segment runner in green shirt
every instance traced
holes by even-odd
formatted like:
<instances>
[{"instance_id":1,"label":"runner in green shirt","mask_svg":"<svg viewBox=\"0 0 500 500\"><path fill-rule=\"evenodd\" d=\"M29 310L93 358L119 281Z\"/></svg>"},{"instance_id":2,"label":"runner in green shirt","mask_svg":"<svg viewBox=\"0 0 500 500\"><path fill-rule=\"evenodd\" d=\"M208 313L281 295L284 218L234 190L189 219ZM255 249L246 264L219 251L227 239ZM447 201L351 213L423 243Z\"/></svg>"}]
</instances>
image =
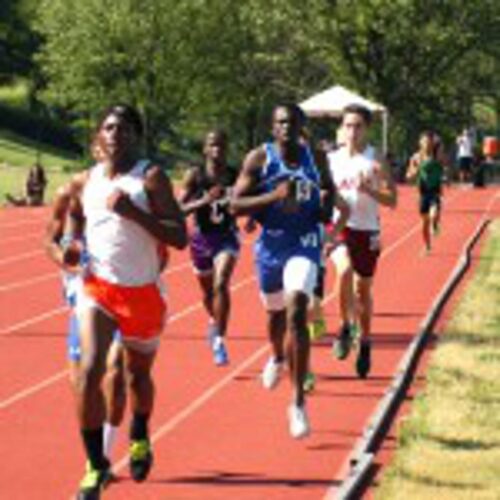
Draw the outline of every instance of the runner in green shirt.
<instances>
[{"instance_id":1,"label":"runner in green shirt","mask_svg":"<svg viewBox=\"0 0 500 500\"><path fill-rule=\"evenodd\" d=\"M420 213L422 217L422 232L426 254L430 253L431 247L432 235L438 235L440 228L441 206L441 198L444 168L442 163L437 157L436 145L433 132L426 131L421 133L419 143L419 150L414 154L410 160L407 176L407 180L415 180L420 194Z\"/></svg>"}]
</instances>

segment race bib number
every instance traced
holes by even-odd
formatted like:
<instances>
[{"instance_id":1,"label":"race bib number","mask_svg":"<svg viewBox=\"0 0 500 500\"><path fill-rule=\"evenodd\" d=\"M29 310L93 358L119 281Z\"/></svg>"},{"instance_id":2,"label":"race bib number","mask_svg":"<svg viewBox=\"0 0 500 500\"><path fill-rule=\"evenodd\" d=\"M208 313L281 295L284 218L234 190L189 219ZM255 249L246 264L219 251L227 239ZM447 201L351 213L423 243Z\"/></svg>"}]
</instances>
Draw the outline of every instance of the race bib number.
<instances>
[{"instance_id":1,"label":"race bib number","mask_svg":"<svg viewBox=\"0 0 500 500\"><path fill-rule=\"evenodd\" d=\"M225 209L227 205L228 201L227 199L220 199L222 200L217 200L211 203L210 219L213 224L220 224L224 221L226 213Z\"/></svg>"},{"instance_id":2,"label":"race bib number","mask_svg":"<svg viewBox=\"0 0 500 500\"><path fill-rule=\"evenodd\" d=\"M297 202L306 202L310 200L312 195L312 183L305 179L295 179L295 197Z\"/></svg>"}]
</instances>

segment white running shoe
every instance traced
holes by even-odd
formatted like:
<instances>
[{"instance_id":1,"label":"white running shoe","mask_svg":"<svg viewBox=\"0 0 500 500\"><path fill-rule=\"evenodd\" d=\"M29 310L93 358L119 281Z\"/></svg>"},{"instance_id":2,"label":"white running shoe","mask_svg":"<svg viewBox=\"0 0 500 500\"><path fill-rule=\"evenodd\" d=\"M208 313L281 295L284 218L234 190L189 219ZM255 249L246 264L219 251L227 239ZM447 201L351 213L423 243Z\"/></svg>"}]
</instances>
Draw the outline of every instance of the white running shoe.
<instances>
[{"instance_id":1,"label":"white running shoe","mask_svg":"<svg viewBox=\"0 0 500 500\"><path fill-rule=\"evenodd\" d=\"M263 387L270 390L275 388L278 384L281 378L281 374L283 370L283 362L277 362L274 357L270 357L265 366L263 370L261 375Z\"/></svg>"},{"instance_id":2,"label":"white running shoe","mask_svg":"<svg viewBox=\"0 0 500 500\"><path fill-rule=\"evenodd\" d=\"M291 404L288 409L289 430L292 437L296 439L300 439L305 437L309 435L310 431L310 426L305 407L305 405L301 406L295 404Z\"/></svg>"}]
</instances>

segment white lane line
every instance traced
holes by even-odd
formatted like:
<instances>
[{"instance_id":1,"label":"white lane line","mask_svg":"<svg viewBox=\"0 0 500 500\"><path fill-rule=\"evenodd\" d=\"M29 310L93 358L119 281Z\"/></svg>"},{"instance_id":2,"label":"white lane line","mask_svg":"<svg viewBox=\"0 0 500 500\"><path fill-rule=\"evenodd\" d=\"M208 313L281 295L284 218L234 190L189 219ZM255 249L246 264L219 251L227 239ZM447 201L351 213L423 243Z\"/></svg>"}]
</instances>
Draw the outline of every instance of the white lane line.
<instances>
[{"instance_id":1,"label":"white lane line","mask_svg":"<svg viewBox=\"0 0 500 500\"><path fill-rule=\"evenodd\" d=\"M0 230L14 228L16 228L20 226L45 224L45 219L43 218L38 219L40 220L33 220L19 221L15 223L1 224L0 226Z\"/></svg>"},{"instance_id":2,"label":"white lane line","mask_svg":"<svg viewBox=\"0 0 500 500\"><path fill-rule=\"evenodd\" d=\"M8 284L0 287L0 292L6 292L14 290L49 280L61 275L61 274L52 272L53 273L44 274L28 280L24 280Z\"/></svg>"},{"instance_id":3,"label":"white lane line","mask_svg":"<svg viewBox=\"0 0 500 500\"><path fill-rule=\"evenodd\" d=\"M2 410L13 404L34 394L66 377L68 374L68 370L66 369L59 372L35 385L31 386L24 390L18 392L12 396L0 402L0 410Z\"/></svg>"},{"instance_id":4,"label":"white lane line","mask_svg":"<svg viewBox=\"0 0 500 500\"><path fill-rule=\"evenodd\" d=\"M24 241L33 240L33 238L37 238L40 241L42 241L44 237L44 233L37 233L33 234L24 234L21 236L14 236L12 237L2 238L1 243L2 241L2 246L3 248L5 244L7 244L19 241Z\"/></svg>"},{"instance_id":5,"label":"white lane line","mask_svg":"<svg viewBox=\"0 0 500 500\"><path fill-rule=\"evenodd\" d=\"M32 251L21 254L18 254L12 257L10 257L0 260L0 265L5 265L24 260L31 258L31 257L39 255L45 253L45 251L41 249L37 249L37 250Z\"/></svg>"},{"instance_id":6,"label":"white lane line","mask_svg":"<svg viewBox=\"0 0 500 500\"><path fill-rule=\"evenodd\" d=\"M0 331L0 336L4 336L10 334L23 328L30 325L35 324L46 319L59 315L68 310L67 306L61 306L61 307L53 309L49 311L31 318L22 322L13 325L7 328Z\"/></svg>"}]
</instances>

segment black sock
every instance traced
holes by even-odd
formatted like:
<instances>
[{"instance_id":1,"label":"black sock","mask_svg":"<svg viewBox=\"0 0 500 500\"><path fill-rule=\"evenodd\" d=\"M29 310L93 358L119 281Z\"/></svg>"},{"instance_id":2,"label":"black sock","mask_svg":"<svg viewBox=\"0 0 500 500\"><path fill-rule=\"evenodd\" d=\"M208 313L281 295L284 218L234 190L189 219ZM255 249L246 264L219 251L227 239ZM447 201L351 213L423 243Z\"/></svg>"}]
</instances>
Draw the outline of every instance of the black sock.
<instances>
[{"instance_id":1,"label":"black sock","mask_svg":"<svg viewBox=\"0 0 500 500\"><path fill-rule=\"evenodd\" d=\"M103 451L103 431L102 427L95 429L82 429L81 432L82 437L86 451L87 457L89 461L94 469L104 469L107 465L107 461L104 456Z\"/></svg>"},{"instance_id":2,"label":"black sock","mask_svg":"<svg viewBox=\"0 0 500 500\"><path fill-rule=\"evenodd\" d=\"M130 440L142 440L148 438L148 423L150 415L141 414L136 412L133 416L130 429Z\"/></svg>"}]
</instances>

